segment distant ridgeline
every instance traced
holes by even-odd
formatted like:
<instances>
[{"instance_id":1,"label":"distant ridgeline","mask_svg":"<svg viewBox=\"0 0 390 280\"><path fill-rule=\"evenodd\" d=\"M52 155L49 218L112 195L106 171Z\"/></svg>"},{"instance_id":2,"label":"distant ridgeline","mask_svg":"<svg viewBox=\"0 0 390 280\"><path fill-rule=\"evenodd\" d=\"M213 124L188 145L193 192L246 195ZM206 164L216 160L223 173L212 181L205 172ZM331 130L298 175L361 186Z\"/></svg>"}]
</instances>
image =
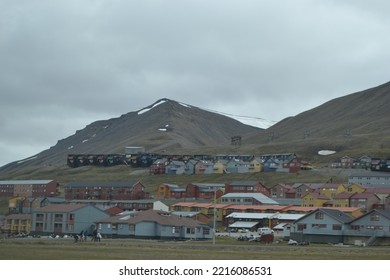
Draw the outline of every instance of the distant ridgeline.
<instances>
[{"instance_id":1,"label":"distant ridgeline","mask_svg":"<svg viewBox=\"0 0 390 280\"><path fill-rule=\"evenodd\" d=\"M107 167L119 165L127 165L133 167L150 167L155 161L159 159L164 158L172 160L176 160L185 161L191 159L205 160L209 160L212 158L207 155L167 155L151 153L139 153L135 154L68 154L67 159L67 165L72 168L80 167L85 166L98 166Z\"/></svg>"}]
</instances>

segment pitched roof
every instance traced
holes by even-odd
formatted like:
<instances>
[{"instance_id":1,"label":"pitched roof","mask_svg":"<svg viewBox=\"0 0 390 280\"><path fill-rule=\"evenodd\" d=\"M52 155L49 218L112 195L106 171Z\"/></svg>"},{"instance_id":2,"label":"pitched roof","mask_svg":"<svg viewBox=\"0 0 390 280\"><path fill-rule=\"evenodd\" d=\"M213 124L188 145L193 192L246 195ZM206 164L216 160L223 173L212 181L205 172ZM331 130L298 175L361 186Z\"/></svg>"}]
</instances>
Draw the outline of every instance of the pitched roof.
<instances>
[{"instance_id":1,"label":"pitched roof","mask_svg":"<svg viewBox=\"0 0 390 280\"><path fill-rule=\"evenodd\" d=\"M335 199L348 199L352 197L355 193L352 193L345 192L337 194L332 198Z\"/></svg>"},{"instance_id":2,"label":"pitched roof","mask_svg":"<svg viewBox=\"0 0 390 280\"><path fill-rule=\"evenodd\" d=\"M124 215L118 215L108 218L97 221L99 223L116 223L137 224L143 222L155 222L161 225L172 226L179 226L196 227L205 226L205 225L193 219L185 217L181 217L164 211L156 210L147 210L145 211L135 212L130 214Z\"/></svg>"},{"instance_id":3,"label":"pitched roof","mask_svg":"<svg viewBox=\"0 0 390 280\"><path fill-rule=\"evenodd\" d=\"M112 215L116 215L123 212L123 209L117 206L115 206L110 208L109 208L105 210L104 211L108 214L112 216Z\"/></svg>"},{"instance_id":4,"label":"pitched roof","mask_svg":"<svg viewBox=\"0 0 390 280\"><path fill-rule=\"evenodd\" d=\"M162 225L174 226L178 226L197 227L202 226L203 224L195 220L190 218L182 217L170 214L169 212L152 210L145 210L147 211L143 211L132 219L131 218L132 224L136 224L142 222L150 221L158 223Z\"/></svg>"},{"instance_id":5,"label":"pitched roof","mask_svg":"<svg viewBox=\"0 0 390 280\"><path fill-rule=\"evenodd\" d=\"M321 212L334 219L342 223L347 223L353 220L354 218L348 214L345 213L339 210L327 208L319 208L307 214L301 218L296 220L295 222L297 222L305 218L306 217L313 215L314 213Z\"/></svg>"},{"instance_id":6,"label":"pitched roof","mask_svg":"<svg viewBox=\"0 0 390 280\"><path fill-rule=\"evenodd\" d=\"M11 214L7 216L4 218L9 219L14 219L27 220L31 220L32 216L31 214Z\"/></svg>"},{"instance_id":7,"label":"pitched roof","mask_svg":"<svg viewBox=\"0 0 390 280\"><path fill-rule=\"evenodd\" d=\"M268 197L261 193L229 193L224 195L223 194L222 198L251 198L255 199L261 203L264 204L269 204L276 205L279 203L274 200Z\"/></svg>"},{"instance_id":8,"label":"pitched roof","mask_svg":"<svg viewBox=\"0 0 390 280\"><path fill-rule=\"evenodd\" d=\"M370 193L356 193L350 198L353 199L365 199L369 198L373 196L376 196L376 194Z\"/></svg>"},{"instance_id":9,"label":"pitched roof","mask_svg":"<svg viewBox=\"0 0 390 280\"><path fill-rule=\"evenodd\" d=\"M390 211L389 209L385 210L379 209L373 209L385 217L389 219L390 219Z\"/></svg>"},{"instance_id":10,"label":"pitched roof","mask_svg":"<svg viewBox=\"0 0 390 280\"><path fill-rule=\"evenodd\" d=\"M35 210L33 211L36 212L47 212L45 213L54 212L71 212L82 208L88 206L87 204L51 204Z\"/></svg>"},{"instance_id":11,"label":"pitched roof","mask_svg":"<svg viewBox=\"0 0 390 280\"><path fill-rule=\"evenodd\" d=\"M326 208L319 208L318 210L323 212L327 214L329 216L341 222L346 223L354 219L353 218L353 217L339 210Z\"/></svg>"},{"instance_id":12,"label":"pitched roof","mask_svg":"<svg viewBox=\"0 0 390 280\"><path fill-rule=\"evenodd\" d=\"M376 212L390 220L390 210L388 209L384 210L380 209L374 209L358 217L351 221L352 222L353 222L362 218L368 215L370 215L374 212Z\"/></svg>"},{"instance_id":13,"label":"pitched roof","mask_svg":"<svg viewBox=\"0 0 390 280\"><path fill-rule=\"evenodd\" d=\"M311 193L307 193L304 197L308 196L312 196L314 198L318 199L329 200L329 199L326 195L315 192L309 192Z\"/></svg>"},{"instance_id":14,"label":"pitched roof","mask_svg":"<svg viewBox=\"0 0 390 280\"><path fill-rule=\"evenodd\" d=\"M4 180L0 181L0 185L34 185L38 184L40 185L47 184L53 181L54 180L5 180L3 181Z\"/></svg>"},{"instance_id":15,"label":"pitched roof","mask_svg":"<svg viewBox=\"0 0 390 280\"><path fill-rule=\"evenodd\" d=\"M342 184L324 184L319 187L321 189L336 189Z\"/></svg>"},{"instance_id":16,"label":"pitched roof","mask_svg":"<svg viewBox=\"0 0 390 280\"><path fill-rule=\"evenodd\" d=\"M238 186L253 186L257 184L259 184L259 182L255 181L234 181L230 183L227 185Z\"/></svg>"},{"instance_id":17,"label":"pitched roof","mask_svg":"<svg viewBox=\"0 0 390 280\"><path fill-rule=\"evenodd\" d=\"M136 183L137 182L127 181L117 181L115 182L72 182L65 185L65 188L69 188L88 187L107 187L118 188L127 187L132 188Z\"/></svg>"}]
</instances>

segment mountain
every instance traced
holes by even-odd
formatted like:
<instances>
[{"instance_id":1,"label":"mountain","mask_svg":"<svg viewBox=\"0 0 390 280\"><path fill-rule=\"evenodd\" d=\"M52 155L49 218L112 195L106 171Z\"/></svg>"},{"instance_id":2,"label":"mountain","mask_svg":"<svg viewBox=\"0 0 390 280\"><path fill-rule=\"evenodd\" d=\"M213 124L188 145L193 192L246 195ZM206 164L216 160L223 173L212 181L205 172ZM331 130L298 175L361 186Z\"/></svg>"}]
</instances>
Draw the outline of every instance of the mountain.
<instances>
[{"instance_id":1,"label":"mountain","mask_svg":"<svg viewBox=\"0 0 390 280\"><path fill-rule=\"evenodd\" d=\"M96 121L88 125L83 129L64 139L58 141L56 145L28 159L6 165L2 169L9 169L35 165L43 165L66 164L66 154L75 154L124 153L125 146L144 146L148 152L165 153L178 153L185 150L189 151L209 147L231 145L231 137L238 135L242 136L263 130L257 127L246 125L232 118L182 103L167 99L162 99L138 111L128 113L114 119Z\"/></svg>"},{"instance_id":2,"label":"mountain","mask_svg":"<svg viewBox=\"0 0 390 280\"><path fill-rule=\"evenodd\" d=\"M230 116L167 99L162 99L138 111L128 113L116 118L94 122L70 136L61 140L54 146L28 159L3 166L0 171L4 171L31 166L66 165L66 154L111 153L124 153L125 146L143 146L148 152L165 153L199 153L212 155L219 153L252 154L277 153L294 152L312 162L326 162L344 156L358 157L365 155L390 159L390 82L379 86L331 100L317 107L292 117L287 118L265 129L261 129L252 125L247 125L235 119L240 116ZM241 146L231 145L232 136L241 136ZM319 150L331 150L337 153L325 157L318 154Z\"/></svg>"},{"instance_id":3,"label":"mountain","mask_svg":"<svg viewBox=\"0 0 390 280\"><path fill-rule=\"evenodd\" d=\"M250 137L246 138L242 145L258 146L279 149L282 147L309 155L317 154L318 150L323 149L328 149L343 153L343 155L355 156L368 155L382 157L390 157L390 82L379 86L331 100L317 107L302 113L296 116L284 119L273 126L264 131L256 132ZM336 156L340 157L342 155L338 154Z\"/></svg>"}]
</instances>

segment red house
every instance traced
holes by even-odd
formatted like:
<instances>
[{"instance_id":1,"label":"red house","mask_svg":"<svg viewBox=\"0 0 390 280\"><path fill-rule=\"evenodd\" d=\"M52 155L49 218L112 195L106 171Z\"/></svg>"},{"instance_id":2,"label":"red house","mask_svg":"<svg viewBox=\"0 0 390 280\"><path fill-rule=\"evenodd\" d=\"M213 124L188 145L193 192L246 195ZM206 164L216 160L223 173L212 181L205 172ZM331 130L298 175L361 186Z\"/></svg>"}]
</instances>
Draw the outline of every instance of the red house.
<instances>
[{"instance_id":1,"label":"red house","mask_svg":"<svg viewBox=\"0 0 390 280\"><path fill-rule=\"evenodd\" d=\"M203 184L195 183L191 183L187 185L186 192L186 196L187 198L206 199L214 199L214 195L217 198L221 197L224 191L220 190L226 186L223 184L214 184L201 183Z\"/></svg>"},{"instance_id":2,"label":"red house","mask_svg":"<svg viewBox=\"0 0 390 280\"><path fill-rule=\"evenodd\" d=\"M124 182L73 182L68 184L64 186L66 200L78 199L105 200L131 200L146 199L150 198L150 194L145 191L145 187L139 182L133 183L135 182L122 181Z\"/></svg>"},{"instance_id":3,"label":"red house","mask_svg":"<svg viewBox=\"0 0 390 280\"><path fill-rule=\"evenodd\" d=\"M292 186L284 184L276 184L278 185L274 185L270 190L271 194L270 195L271 198L295 198L296 191Z\"/></svg>"},{"instance_id":4,"label":"red house","mask_svg":"<svg viewBox=\"0 0 390 280\"><path fill-rule=\"evenodd\" d=\"M233 181L233 182L225 184L225 194L232 193L261 193L267 196L270 196L270 190L265 186L262 183L254 181Z\"/></svg>"},{"instance_id":5,"label":"red house","mask_svg":"<svg viewBox=\"0 0 390 280\"><path fill-rule=\"evenodd\" d=\"M57 196L58 190L58 183L54 180L12 180L8 181L0 181L0 196L10 196L31 197L52 197Z\"/></svg>"}]
</instances>

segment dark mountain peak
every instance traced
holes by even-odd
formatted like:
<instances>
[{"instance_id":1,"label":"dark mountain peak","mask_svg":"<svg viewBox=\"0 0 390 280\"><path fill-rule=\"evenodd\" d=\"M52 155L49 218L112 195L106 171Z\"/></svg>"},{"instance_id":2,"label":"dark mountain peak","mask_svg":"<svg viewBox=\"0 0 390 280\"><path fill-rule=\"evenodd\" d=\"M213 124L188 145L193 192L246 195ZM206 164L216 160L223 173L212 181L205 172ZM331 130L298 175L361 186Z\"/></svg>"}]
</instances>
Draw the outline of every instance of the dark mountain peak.
<instances>
[{"instance_id":1,"label":"dark mountain peak","mask_svg":"<svg viewBox=\"0 0 390 280\"><path fill-rule=\"evenodd\" d=\"M142 146L149 152L179 153L184 150L200 152L203 148L230 146L232 137L239 135L248 135L260 129L242 123L232 118L192 106L166 98L163 98L140 110L124 114L118 117L105 120L99 120L87 125L84 129L77 130L76 133L64 139L59 140L56 145L38 154L34 158L23 164L24 166L31 165L37 166L42 165L65 164L68 154L101 154L124 153L126 146ZM15 162L12 167L22 166Z\"/></svg>"},{"instance_id":2,"label":"dark mountain peak","mask_svg":"<svg viewBox=\"0 0 390 280\"><path fill-rule=\"evenodd\" d=\"M196 108L194 107L181 102L176 101L166 98L161 98L152 104L137 111L137 114L140 115L149 111L153 109L160 109L162 108L166 110L172 110L176 108L177 109L184 109L181 107L190 108Z\"/></svg>"}]
</instances>

